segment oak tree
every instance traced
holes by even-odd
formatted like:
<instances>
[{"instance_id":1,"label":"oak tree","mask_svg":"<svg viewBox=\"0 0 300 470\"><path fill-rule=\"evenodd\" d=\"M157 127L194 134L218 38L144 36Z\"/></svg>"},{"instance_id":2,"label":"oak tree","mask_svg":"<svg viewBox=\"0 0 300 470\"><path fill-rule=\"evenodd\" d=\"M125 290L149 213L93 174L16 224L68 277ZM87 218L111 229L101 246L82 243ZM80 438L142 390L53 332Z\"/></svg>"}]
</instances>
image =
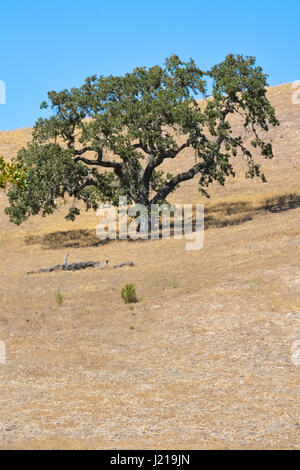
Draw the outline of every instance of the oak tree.
<instances>
[{"instance_id":1,"label":"oak tree","mask_svg":"<svg viewBox=\"0 0 300 470\"><path fill-rule=\"evenodd\" d=\"M50 117L39 119L34 126L32 141L18 153L17 160L19 164L26 167L26 184L22 186L12 186L8 192L9 206L6 210L12 222L19 224L32 215L38 214L47 215L57 209L60 200L69 200L71 205L67 218L72 220L81 212L73 201L80 200L84 202L86 209L96 208L100 201L118 205L119 196L127 196L128 203L140 203L150 208L151 204L166 202L169 194L181 184L196 177L199 178L199 191L208 196L207 188L214 180L224 186L226 178L234 175L233 158L242 153L248 163L246 177L260 177L265 182L265 177L253 155L253 148L266 158L273 158L272 145L260 136L260 131L267 132L271 126L279 125L274 110L266 96L267 76L255 62L254 57L228 55L223 62L206 71L200 70L192 59L188 62L182 62L175 54L164 62L164 66L139 67L123 76L94 76L87 78L81 87L59 92L52 91L48 93L49 101L42 103L41 108L51 107L52 113ZM189 147L195 153L195 161L187 170L173 175L160 170L162 163L169 159L182 159L182 152ZM245 129L239 134L233 133L230 117L238 113ZM244 139L247 133L253 135L249 142Z\"/></svg>"}]
</instances>

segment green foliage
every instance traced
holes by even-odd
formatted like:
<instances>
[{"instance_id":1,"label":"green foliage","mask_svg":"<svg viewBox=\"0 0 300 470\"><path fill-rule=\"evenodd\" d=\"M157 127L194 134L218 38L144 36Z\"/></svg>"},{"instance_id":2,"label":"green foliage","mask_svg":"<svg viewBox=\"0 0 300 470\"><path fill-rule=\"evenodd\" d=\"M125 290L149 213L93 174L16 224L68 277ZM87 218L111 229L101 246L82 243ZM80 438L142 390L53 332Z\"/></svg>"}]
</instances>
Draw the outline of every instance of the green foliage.
<instances>
[{"instance_id":1,"label":"green foliage","mask_svg":"<svg viewBox=\"0 0 300 470\"><path fill-rule=\"evenodd\" d=\"M244 157L248 165L246 176L251 178L259 176L265 181L259 165L253 160L252 149L256 149L266 158L273 158L272 145L259 137L259 130L268 131L270 126L278 125L274 110L266 97L267 76L256 66L254 57L228 55L224 61L205 72L199 69L192 59L185 63L175 55L165 60L164 66L139 67L123 76L94 76L87 78L81 87L59 92L52 91L48 93L49 101L41 104L42 109L51 106L53 113L51 117L37 120L33 133L33 141L20 151L17 158L19 163L27 167L26 185L22 187L12 187L8 193L10 206L7 210L11 220L18 224L35 214L48 215L57 208L59 200L71 199L72 207L67 217L72 220L81 212L74 205L74 200L83 200L86 209L96 208L99 202L109 202L117 206L120 195L126 195L129 203L141 203L149 207L154 203L166 202L167 196L182 183L199 175L199 191L208 196L207 188L214 180L224 185L227 177L234 176L232 160L238 153ZM188 147L195 153L195 163L187 171L174 175L166 174L158 168L166 159L183 158L182 151ZM245 130L239 135L233 136L229 117L237 113L242 117ZM207 79L212 80L212 96L200 105L196 100L198 94L200 98L207 98ZM252 135L252 141L247 147L244 138L247 133Z\"/></svg>"},{"instance_id":2,"label":"green foliage","mask_svg":"<svg viewBox=\"0 0 300 470\"><path fill-rule=\"evenodd\" d=\"M24 187L25 181L25 169L18 163L9 163L4 161L3 157L0 156L0 189L5 189L9 183L15 185L19 187Z\"/></svg>"},{"instance_id":3,"label":"green foliage","mask_svg":"<svg viewBox=\"0 0 300 470\"><path fill-rule=\"evenodd\" d=\"M126 304L139 302L138 301L134 285L132 283L128 283L121 291L121 296Z\"/></svg>"},{"instance_id":4,"label":"green foliage","mask_svg":"<svg viewBox=\"0 0 300 470\"><path fill-rule=\"evenodd\" d=\"M61 307L63 303L64 297L60 290L57 290L55 293L55 298L57 306Z\"/></svg>"}]
</instances>

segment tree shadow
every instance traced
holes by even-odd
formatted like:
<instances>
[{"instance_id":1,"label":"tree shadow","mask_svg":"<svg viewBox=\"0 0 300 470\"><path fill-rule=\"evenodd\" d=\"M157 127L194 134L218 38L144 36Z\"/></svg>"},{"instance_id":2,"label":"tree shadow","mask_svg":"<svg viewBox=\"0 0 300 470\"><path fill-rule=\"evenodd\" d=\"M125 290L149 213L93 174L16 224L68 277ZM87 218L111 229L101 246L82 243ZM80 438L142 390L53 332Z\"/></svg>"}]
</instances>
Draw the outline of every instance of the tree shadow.
<instances>
[{"instance_id":1,"label":"tree shadow","mask_svg":"<svg viewBox=\"0 0 300 470\"><path fill-rule=\"evenodd\" d=\"M40 236L29 236L25 238L25 243L28 245L34 245L39 244L44 249L78 248L98 246L107 244L111 240L100 240L97 236L95 230L79 229L74 230L60 231L53 232Z\"/></svg>"},{"instance_id":2,"label":"tree shadow","mask_svg":"<svg viewBox=\"0 0 300 470\"><path fill-rule=\"evenodd\" d=\"M272 212L280 212L300 207L300 194L294 193L290 193L282 195L268 199L267 199L264 205L264 209L269 211Z\"/></svg>"},{"instance_id":3,"label":"tree shadow","mask_svg":"<svg viewBox=\"0 0 300 470\"><path fill-rule=\"evenodd\" d=\"M246 201L228 202L223 202L209 207L205 210L204 225L205 229L210 228L218 228L242 224L251 220L257 215L267 211L275 213L284 211L300 207L300 194L294 193L288 193L286 194L272 197L255 206ZM27 236L24 242L28 245L39 245L44 249L80 248L104 246L114 240L107 239L101 240L97 237L96 230L79 229L75 230L59 231L49 233L41 236ZM194 231L196 227L195 211L192 218L189 222ZM170 232L171 238L174 234L174 221L171 216L170 225ZM134 240L127 238L128 242L141 243L148 240ZM160 222L159 231L160 240L162 237L162 225Z\"/></svg>"},{"instance_id":4,"label":"tree shadow","mask_svg":"<svg viewBox=\"0 0 300 470\"><path fill-rule=\"evenodd\" d=\"M74 248L83 248L104 246L111 242L116 241L108 238L103 240L99 239L96 233L96 230L78 229L73 230L59 231L49 233L41 236L29 236L25 237L25 245L40 245L42 249L51 249ZM123 240L119 240L117 231L117 235L116 239L119 241L142 242L147 240L133 240L129 237Z\"/></svg>"},{"instance_id":5,"label":"tree shadow","mask_svg":"<svg viewBox=\"0 0 300 470\"><path fill-rule=\"evenodd\" d=\"M255 205L248 201L224 202L219 203L206 208L204 212L204 225L205 229L212 228L220 228L228 226L240 225L253 219L254 217L267 211L273 213L285 211L300 207L300 194L294 193L289 193L278 196L275 196ZM192 220L187 221L192 224L193 231L196 227L196 223L195 212L194 210ZM171 236L174 232L174 223L172 219L171 224Z\"/></svg>"}]
</instances>

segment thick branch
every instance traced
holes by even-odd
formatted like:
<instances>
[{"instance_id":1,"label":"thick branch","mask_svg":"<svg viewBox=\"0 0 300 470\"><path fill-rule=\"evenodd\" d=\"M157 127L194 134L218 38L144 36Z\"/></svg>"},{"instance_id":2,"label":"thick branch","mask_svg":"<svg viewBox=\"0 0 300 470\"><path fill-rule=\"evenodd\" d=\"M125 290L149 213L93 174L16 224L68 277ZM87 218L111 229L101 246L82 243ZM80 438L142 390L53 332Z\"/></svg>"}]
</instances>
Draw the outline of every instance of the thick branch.
<instances>
[{"instance_id":1,"label":"thick branch","mask_svg":"<svg viewBox=\"0 0 300 470\"><path fill-rule=\"evenodd\" d=\"M91 147L87 146L88 147L85 147L79 150L75 150L74 153L74 155L81 155L88 151L92 151L95 150Z\"/></svg>"},{"instance_id":2,"label":"thick branch","mask_svg":"<svg viewBox=\"0 0 300 470\"><path fill-rule=\"evenodd\" d=\"M93 160L91 160L85 157L80 156L76 156L74 159L75 163L79 161L87 165L91 165L98 166L106 168L113 168L116 175L120 177L122 176L122 167L120 163L111 161L104 161L102 160L103 156L102 150L98 150L98 158ZM78 152L80 151L75 151Z\"/></svg>"},{"instance_id":3,"label":"thick branch","mask_svg":"<svg viewBox=\"0 0 300 470\"><path fill-rule=\"evenodd\" d=\"M191 168L186 172L181 173L176 176L169 181L161 188L153 199L152 202L153 204L157 203L161 200L164 200L175 187L182 182L193 179L196 174L200 172L203 167L203 163L197 163Z\"/></svg>"},{"instance_id":4,"label":"thick branch","mask_svg":"<svg viewBox=\"0 0 300 470\"><path fill-rule=\"evenodd\" d=\"M193 179L196 174L202 171L206 173L209 168L214 161L214 157L220 150L222 144L225 139L224 136L219 135L216 144L218 145L210 157L201 162L197 163L187 171L179 174L170 180L159 190L154 198L153 197L152 203L156 203L161 200L165 200L166 198L180 183Z\"/></svg>"},{"instance_id":5,"label":"thick branch","mask_svg":"<svg viewBox=\"0 0 300 470\"><path fill-rule=\"evenodd\" d=\"M87 165L94 165L98 166L100 165L98 160L91 160L87 158L79 156L74 158L74 162L78 163L77 162L79 161L86 164Z\"/></svg>"},{"instance_id":6,"label":"thick branch","mask_svg":"<svg viewBox=\"0 0 300 470\"><path fill-rule=\"evenodd\" d=\"M140 139L139 143L132 144L134 145L132 146L136 149L140 149L144 151L145 153L149 154L150 152L150 151L147 146L143 145Z\"/></svg>"},{"instance_id":7,"label":"thick branch","mask_svg":"<svg viewBox=\"0 0 300 470\"><path fill-rule=\"evenodd\" d=\"M184 149L190 146L190 142L189 140L176 149L171 149L167 151L160 153L160 155L159 156L155 158L154 154L149 155L148 162L143 174L142 181L142 182L147 189L149 189L149 183L152 175L155 168L159 166L165 159L170 158L174 158Z\"/></svg>"}]
</instances>

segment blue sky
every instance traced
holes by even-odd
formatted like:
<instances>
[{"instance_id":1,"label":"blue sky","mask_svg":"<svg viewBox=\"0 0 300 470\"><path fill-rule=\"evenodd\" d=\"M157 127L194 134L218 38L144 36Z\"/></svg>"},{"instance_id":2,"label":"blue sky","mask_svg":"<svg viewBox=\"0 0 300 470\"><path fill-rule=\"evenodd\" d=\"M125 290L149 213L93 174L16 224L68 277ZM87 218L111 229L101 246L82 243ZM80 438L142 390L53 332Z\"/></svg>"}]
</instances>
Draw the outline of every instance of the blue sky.
<instances>
[{"instance_id":1,"label":"blue sky","mask_svg":"<svg viewBox=\"0 0 300 470\"><path fill-rule=\"evenodd\" d=\"M6 104L0 104L0 130L32 126L37 118L42 115L39 105L46 98L49 90L58 90L80 85L87 76L95 74L112 75L121 75L140 65L162 65L165 58L174 53L184 60L192 57L200 68L206 69L223 60L227 53L238 53L257 56L257 62L269 76L269 84L276 85L300 79L300 26L300 0L243 0L239 1L166 0L139 1L135 0L113 0L105 2L101 0L38 0L2 0L0 8L0 32L1 48L0 79L6 83Z\"/></svg>"}]
</instances>

